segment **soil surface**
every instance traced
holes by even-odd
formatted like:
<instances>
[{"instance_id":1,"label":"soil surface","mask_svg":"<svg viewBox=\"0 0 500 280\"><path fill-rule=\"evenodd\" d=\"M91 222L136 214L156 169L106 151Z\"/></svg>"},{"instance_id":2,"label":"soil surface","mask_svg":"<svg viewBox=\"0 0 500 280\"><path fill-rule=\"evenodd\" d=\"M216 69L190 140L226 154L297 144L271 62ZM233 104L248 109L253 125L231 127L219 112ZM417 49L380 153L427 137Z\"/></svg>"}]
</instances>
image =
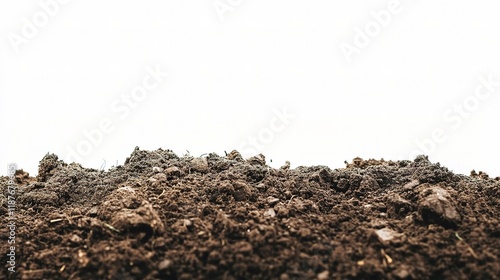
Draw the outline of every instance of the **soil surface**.
<instances>
[{"instance_id":1,"label":"soil surface","mask_svg":"<svg viewBox=\"0 0 500 280\"><path fill-rule=\"evenodd\" d=\"M270 168L262 154L245 160L236 150L224 156L211 154L197 158L187 155L181 157L168 150L147 151L136 148L124 164L105 171L85 168L76 163L66 164L50 153L40 161L38 177L31 177L21 170L16 171L14 180L17 185L15 196L15 273L8 272L10 245L7 241L11 232L7 225L8 177L0 177L2 207L0 211L4 224L0 229L1 279L322 279L500 279L500 180L481 172L471 172L471 176L457 175L422 155L411 161L364 160L356 158L344 168L334 169L324 166L290 168L289 162L279 169Z\"/></svg>"}]
</instances>

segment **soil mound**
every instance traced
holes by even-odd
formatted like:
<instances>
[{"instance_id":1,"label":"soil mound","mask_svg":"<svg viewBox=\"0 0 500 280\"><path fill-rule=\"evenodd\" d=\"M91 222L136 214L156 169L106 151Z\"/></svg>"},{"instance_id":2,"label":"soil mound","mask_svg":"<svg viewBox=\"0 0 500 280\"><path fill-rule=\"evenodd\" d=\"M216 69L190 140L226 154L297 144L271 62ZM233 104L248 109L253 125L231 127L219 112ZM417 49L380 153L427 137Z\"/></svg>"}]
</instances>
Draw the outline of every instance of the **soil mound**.
<instances>
[{"instance_id":1,"label":"soil mound","mask_svg":"<svg viewBox=\"0 0 500 280\"><path fill-rule=\"evenodd\" d=\"M483 172L471 172L471 176L457 175L422 155L411 161L364 160L356 158L344 168L334 169L324 166L290 168L289 162L279 169L269 167L263 154L244 160L236 150L222 157L213 153L202 157L178 156L169 150L144 151L136 148L124 164L105 171L84 168L77 163L66 164L50 153L40 161L38 177L34 178L21 170L16 171L15 246L15 274L7 271L11 244L7 242L12 230L5 226L0 227L2 279L369 279L500 279L500 180L491 178ZM8 177L0 177L2 207L0 212L7 226Z\"/></svg>"}]
</instances>

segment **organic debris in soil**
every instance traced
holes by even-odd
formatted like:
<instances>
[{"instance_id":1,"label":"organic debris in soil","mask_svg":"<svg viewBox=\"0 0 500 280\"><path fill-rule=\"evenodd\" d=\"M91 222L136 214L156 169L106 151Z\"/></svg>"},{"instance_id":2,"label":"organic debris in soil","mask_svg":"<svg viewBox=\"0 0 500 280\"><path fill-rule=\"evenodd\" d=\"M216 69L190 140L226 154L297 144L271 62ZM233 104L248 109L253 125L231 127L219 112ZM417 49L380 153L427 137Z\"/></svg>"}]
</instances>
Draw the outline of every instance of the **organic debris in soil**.
<instances>
[{"instance_id":1,"label":"organic debris in soil","mask_svg":"<svg viewBox=\"0 0 500 280\"><path fill-rule=\"evenodd\" d=\"M62 162L56 155L48 154L40 163L38 176L34 178L21 170L16 171L16 273L8 272L9 230L6 226L0 228L3 274L8 279L322 279L497 279L500 274L499 180L474 171L469 176L457 175L422 155L411 161L364 160L357 157L344 168L333 170L326 166L299 167L291 170L289 163L278 169L268 167L264 156L260 155L244 160L236 150L222 157L212 153L204 157L178 156L169 150L144 151L136 148L123 166L116 166L105 172ZM8 177L0 177L1 200L6 202ZM0 208L0 215L7 217L7 208Z\"/></svg>"}]
</instances>

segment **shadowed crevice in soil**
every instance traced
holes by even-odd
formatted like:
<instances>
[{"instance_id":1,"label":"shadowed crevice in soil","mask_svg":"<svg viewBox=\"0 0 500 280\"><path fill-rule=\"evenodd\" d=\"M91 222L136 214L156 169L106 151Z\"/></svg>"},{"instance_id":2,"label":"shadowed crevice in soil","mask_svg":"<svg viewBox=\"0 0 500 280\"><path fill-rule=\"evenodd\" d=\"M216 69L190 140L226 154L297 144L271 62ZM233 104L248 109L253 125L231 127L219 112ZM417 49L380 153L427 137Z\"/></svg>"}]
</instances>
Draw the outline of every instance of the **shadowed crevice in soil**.
<instances>
[{"instance_id":1,"label":"shadowed crevice in soil","mask_svg":"<svg viewBox=\"0 0 500 280\"><path fill-rule=\"evenodd\" d=\"M21 170L16 171L17 194L16 225L16 274L7 272L8 227L0 228L3 272L7 279L306 279L497 279L500 274L500 239L499 214L500 180L489 178L485 173L472 171L470 176L457 175L422 155L411 161L364 160L356 158L344 168L334 169L324 166L289 168L289 163L278 169L267 166L263 154L244 160L236 150L222 157L212 153L203 157L179 156L168 150L147 151L136 148L124 164L105 172L59 161L57 155L49 154L40 161L38 177L34 178ZM0 177L2 202L6 199L7 177ZM3 205L0 215L7 217L7 209Z\"/></svg>"}]
</instances>

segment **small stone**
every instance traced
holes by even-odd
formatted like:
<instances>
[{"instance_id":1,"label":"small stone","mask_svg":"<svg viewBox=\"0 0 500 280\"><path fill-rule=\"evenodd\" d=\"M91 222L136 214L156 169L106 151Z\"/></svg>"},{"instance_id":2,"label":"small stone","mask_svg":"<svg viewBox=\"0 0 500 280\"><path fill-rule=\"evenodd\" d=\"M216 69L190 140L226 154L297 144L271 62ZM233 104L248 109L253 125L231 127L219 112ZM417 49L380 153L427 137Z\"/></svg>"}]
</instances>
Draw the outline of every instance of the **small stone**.
<instances>
[{"instance_id":1,"label":"small stone","mask_svg":"<svg viewBox=\"0 0 500 280\"><path fill-rule=\"evenodd\" d=\"M78 261L81 265L83 267L87 266L90 260L89 259L86 252L80 249L78 251Z\"/></svg>"},{"instance_id":2,"label":"small stone","mask_svg":"<svg viewBox=\"0 0 500 280\"><path fill-rule=\"evenodd\" d=\"M288 280L291 278L287 275L289 274L284 273L280 275L280 280Z\"/></svg>"},{"instance_id":3,"label":"small stone","mask_svg":"<svg viewBox=\"0 0 500 280\"><path fill-rule=\"evenodd\" d=\"M75 244L80 244L82 242L82 238L75 234L70 237L70 241Z\"/></svg>"},{"instance_id":4,"label":"small stone","mask_svg":"<svg viewBox=\"0 0 500 280\"><path fill-rule=\"evenodd\" d=\"M88 211L87 215L91 217L93 217L97 216L98 212L98 210L99 208L95 206L93 207Z\"/></svg>"},{"instance_id":5,"label":"small stone","mask_svg":"<svg viewBox=\"0 0 500 280\"><path fill-rule=\"evenodd\" d=\"M158 180L151 177L151 178L148 179L148 182L153 186L155 186L158 182Z\"/></svg>"},{"instance_id":6,"label":"small stone","mask_svg":"<svg viewBox=\"0 0 500 280\"><path fill-rule=\"evenodd\" d=\"M393 272L394 276L398 279L408 279L410 275L410 274L406 266L402 266Z\"/></svg>"},{"instance_id":7,"label":"small stone","mask_svg":"<svg viewBox=\"0 0 500 280\"><path fill-rule=\"evenodd\" d=\"M191 169L198 172L203 173L205 173L209 171L209 169L208 162L206 158L196 158L191 161Z\"/></svg>"},{"instance_id":8,"label":"small stone","mask_svg":"<svg viewBox=\"0 0 500 280\"><path fill-rule=\"evenodd\" d=\"M386 228L379 229L375 231L375 233L377 236L380 242L386 242L392 240L396 237L398 237L402 234L396 232L393 230L386 227Z\"/></svg>"},{"instance_id":9,"label":"small stone","mask_svg":"<svg viewBox=\"0 0 500 280\"><path fill-rule=\"evenodd\" d=\"M160 167L156 166L154 167L153 168L153 172L158 173L163 171L164 170Z\"/></svg>"},{"instance_id":10,"label":"small stone","mask_svg":"<svg viewBox=\"0 0 500 280\"><path fill-rule=\"evenodd\" d=\"M270 206L273 206L278 203L280 199L279 199L271 196L267 198L267 201Z\"/></svg>"},{"instance_id":11,"label":"small stone","mask_svg":"<svg viewBox=\"0 0 500 280\"><path fill-rule=\"evenodd\" d=\"M317 275L317 279L320 280L325 280L329 279L329 272L330 271L326 270L322 272Z\"/></svg>"},{"instance_id":12,"label":"small stone","mask_svg":"<svg viewBox=\"0 0 500 280\"><path fill-rule=\"evenodd\" d=\"M455 227L460 223L461 217L448 191L442 187L436 185L432 186L428 184L424 184L419 189L419 200L418 211L424 222L429 223L439 224L446 227Z\"/></svg>"},{"instance_id":13,"label":"small stone","mask_svg":"<svg viewBox=\"0 0 500 280\"><path fill-rule=\"evenodd\" d=\"M184 219L183 221L183 225L186 227L188 227L192 226L192 221L191 221L188 219Z\"/></svg>"},{"instance_id":14,"label":"small stone","mask_svg":"<svg viewBox=\"0 0 500 280\"><path fill-rule=\"evenodd\" d=\"M166 259L162 261L161 261L158 266L158 270L163 271L169 269L172 265L172 261L170 259Z\"/></svg>"},{"instance_id":15,"label":"small stone","mask_svg":"<svg viewBox=\"0 0 500 280\"><path fill-rule=\"evenodd\" d=\"M272 208L270 208L264 212L264 216L275 217L276 215L275 210Z\"/></svg>"},{"instance_id":16,"label":"small stone","mask_svg":"<svg viewBox=\"0 0 500 280\"><path fill-rule=\"evenodd\" d=\"M173 167L169 167L165 170L165 174L166 174L168 178L177 177L179 177L181 173L180 169L178 167L172 166Z\"/></svg>"}]
</instances>

